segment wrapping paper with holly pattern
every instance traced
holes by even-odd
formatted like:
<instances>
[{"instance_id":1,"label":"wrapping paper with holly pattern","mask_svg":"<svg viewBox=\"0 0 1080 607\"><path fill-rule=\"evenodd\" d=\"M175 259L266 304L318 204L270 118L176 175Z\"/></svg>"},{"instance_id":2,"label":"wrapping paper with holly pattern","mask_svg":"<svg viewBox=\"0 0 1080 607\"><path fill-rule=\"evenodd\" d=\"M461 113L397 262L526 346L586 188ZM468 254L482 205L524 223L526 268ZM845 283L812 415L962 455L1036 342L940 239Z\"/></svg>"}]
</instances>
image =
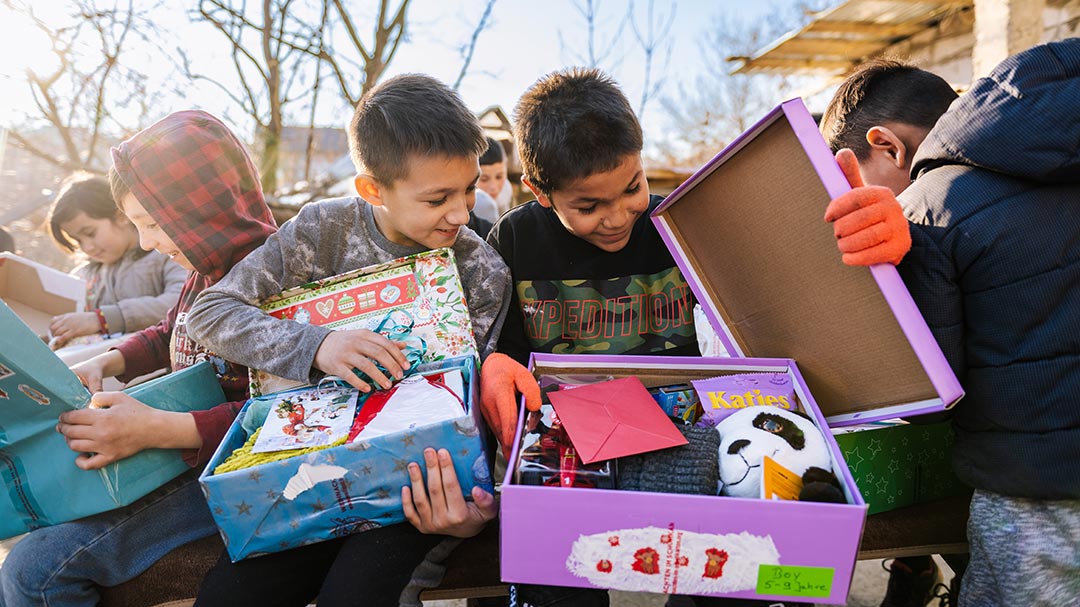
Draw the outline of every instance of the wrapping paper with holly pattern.
<instances>
[{"instance_id":1,"label":"wrapping paper with holly pattern","mask_svg":"<svg viewBox=\"0 0 1080 607\"><path fill-rule=\"evenodd\" d=\"M453 251L448 248L441 248L342 274L288 290L264 303L261 308L274 317L336 329L375 329L389 312L404 312L412 321L411 336L422 338L426 344L426 351L421 362L431 362L468 354L475 354L477 350L472 327ZM250 376L252 397L298 387L301 383L252 369Z\"/></svg>"}]
</instances>

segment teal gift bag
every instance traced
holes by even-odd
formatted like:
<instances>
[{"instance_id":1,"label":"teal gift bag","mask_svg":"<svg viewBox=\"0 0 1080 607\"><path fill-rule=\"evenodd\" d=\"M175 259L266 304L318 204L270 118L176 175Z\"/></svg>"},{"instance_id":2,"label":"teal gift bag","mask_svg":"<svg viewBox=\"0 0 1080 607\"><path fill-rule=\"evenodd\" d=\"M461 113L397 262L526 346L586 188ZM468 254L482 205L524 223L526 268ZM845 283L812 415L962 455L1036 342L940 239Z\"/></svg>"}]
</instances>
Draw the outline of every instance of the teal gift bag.
<instances>
[{"instance_id":1,"label":"teal gift bag","mask_svg":"<svg viewBox=\"0 0 1080 607\"><path fill-rule=\"evenodd\" d=\"M150 449L95 471L80 470L74 463L78 454L69 449L63 437L55 429L59 415L65 411L86 408L91 396L75 375L4 302L0 299L0 478L3 484L3 494L0 498L0 539L113 509L130 503L189 469L177 450ZM189 368L154 379L124 391L147 405L170 411L187 411L208 409L223 402L225 398L211 364L203 362Z\"/></svg>"}]
</instances>

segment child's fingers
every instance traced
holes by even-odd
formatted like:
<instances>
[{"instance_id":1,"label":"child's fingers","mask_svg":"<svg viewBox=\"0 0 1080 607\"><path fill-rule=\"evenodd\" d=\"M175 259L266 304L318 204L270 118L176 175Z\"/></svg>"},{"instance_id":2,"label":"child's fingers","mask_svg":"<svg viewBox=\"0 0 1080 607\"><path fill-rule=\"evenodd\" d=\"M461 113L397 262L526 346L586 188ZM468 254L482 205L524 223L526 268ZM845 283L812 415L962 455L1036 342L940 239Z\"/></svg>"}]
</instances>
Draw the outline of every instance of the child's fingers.
<instances>
[{"instance_id":1,"label":"child's fingers","mask_svg":"<svg viewBox=\"0 0 1080 607\"><path fill-rule=\"evenodd\" d=\"M93 424L102 411L95 409L77 409L79 410L67 411L59 415L59 422L64 425L65 431L76 426L88 426Z\"/></svg>"},{"instance_id":2,"label":"child's fingers","mask_svg":"<svg viewBox=\"0 0 1080 607\"><path fill-rule=\"evenodd\" d=\"M498 512L498 507L494 496L478 486L475 486L472 491L473 500L485 522L494 519Z\"/></svg>"},{"instance_id":3,"label":"child's fingers","mask_svg":"<svg viewBox=\"0 0 1080 607\"><path fill-rule=\"evenodd\" d=\"M837 162L848 181L849 185L853 188L863 187L865 185L863 181L856 156L852 150L846 148L838 151L835 157Z\"/></svg>"},{"instance_id":4,"label":"child's fingers","mask_svg":"<svg viewBox=\"0 0 1080 607\"><path fill-rule=\"evenodd\" d=\"M366 393L372 391L372 386L368 383L360 379L354 368L346 364L342 364L327 371L328 373L339 377L344 381L361 392Z\"/></svg>"},{"instance_id":5,"label":"child's fingers","mask_svg":"<svg viewBox=\"0 0 1080 607\"><path fill-rule=\"evenodd\" d=\"M84 454L77 457L75 461L76 466L84 470L92 470L99 469L112 462L112 458L102 454Z\"/></svg>"},{"instance_id":6,"label":"child's fingers","mask_svg":"<svg viewBox=\"0 0 1080 607\"><path fill-rule=\"evenodd\" d=\"M433 510L437 509L441 509L445 510L446 506L445 494L443 490L443 483L442 472L439 462L439 457L433 448L425 448L424 452L424 456L427 473L427 491Z\"/></svg>"},{"instance_id":7,"label":"child's fingers","mask_svg":"<svg viewBox=\"0 0 1080 607\"><path fill-rule=\"evenodd\" d=\"M403 486L401 493L404 514L408 522L421 531L423 530L423 523L418 514L416 509L413 504L412 493L411 489L407 486Z\"/></svg>"},{"instance_id":8,"label":"child's fingers","mask_svg":"<svg viewBox=\"0 0 1080 607\"><path fill-rule=\"evenodd\" d=\"M429 497L424 485L424 479L419 467L415 462L408 465L408 473L410 478L411 488L411 503L415 510L418 520L425 526L417 526L422 530L426 528L426 523L431 520L432 513L432 509Z\"/></svg>"},{"instance_id":9,"label":"child's fingers","mask_svg":"<svg viewBox=\"0 0 1080 607\"><path fill-rule=\"evenodd\" d=\"M65 437L68 448L76 452L84 454L90 453L94 453L98 446L96 441L81 439L77 440L69 437Z\"/></svg>"},{"instance_id":10,"label":"child's fingers","mask_svg":"<svg viewBox=\"0 0 1080 607\"><path fill-rule=\"evenodd\" d=\"M465 498L456 475L452 459L448 450L444 449L439 449L437 453L438 462L441 475L441 490L446 500L448 508L452 511L456 510L464 512L466 506L465 502Z\"/></svg>"},{"instance_id":11,"label":"child's fingers","mask_svg":"<svg viewBox=\"0 0 1080 607\"><path fill-rule=\"evenodd\" d=\"M393 385L391 380L382 372L379 369L373 360L361 355L356 354L346 357L345 362L349 370L347 374L355 376L357 371L365 375L375 384L384 389L388 389Z\"/></svg>"},{"instance_id":12,"label":"child's fingers","mask_svg":"<svg viewBox=\"0 0 1080 607\"><path fill-rule=\"evenodd\" d=\"M58 421L56 425L56 431L62 435L68 440L89 439L94 439L99 438L98 433L95 426L87 424L76 424L66 423L62 421Z\"/></svg>"},{"instance_id":13,"label":"child's fingers","mask_svg":"<svg viewBox=\"0 0 1080 607\"><path fill-rule=\"evenodd\" d=\"M122 392L111 391L109 392L99 392L92 395L90 403L90 409L96 409L107 408L128 400L135 400L128 395ZM67 412L70 413L77 413L78 411Z\"/></svg>"}]
</instances>

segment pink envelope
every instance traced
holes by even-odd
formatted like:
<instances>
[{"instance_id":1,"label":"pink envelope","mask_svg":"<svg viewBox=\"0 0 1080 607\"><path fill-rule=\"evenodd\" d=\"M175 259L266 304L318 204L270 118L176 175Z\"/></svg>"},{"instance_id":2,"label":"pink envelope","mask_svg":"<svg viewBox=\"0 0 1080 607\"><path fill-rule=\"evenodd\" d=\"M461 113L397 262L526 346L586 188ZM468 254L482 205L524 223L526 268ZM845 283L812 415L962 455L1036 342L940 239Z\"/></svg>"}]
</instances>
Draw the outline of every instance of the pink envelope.
<instances>
[{"instance_id":1,"label":"pink envelope","mask_svg":"<svg viewBox=\"0 0 1080 607\"><path fill-rule=\"evenodd\" d=\"M628 377L570 389L550 392L549 397L557 415L582 461L588 463L683 445L688 442L651 396L638 378Z\"/></svg>"}]
</instances>

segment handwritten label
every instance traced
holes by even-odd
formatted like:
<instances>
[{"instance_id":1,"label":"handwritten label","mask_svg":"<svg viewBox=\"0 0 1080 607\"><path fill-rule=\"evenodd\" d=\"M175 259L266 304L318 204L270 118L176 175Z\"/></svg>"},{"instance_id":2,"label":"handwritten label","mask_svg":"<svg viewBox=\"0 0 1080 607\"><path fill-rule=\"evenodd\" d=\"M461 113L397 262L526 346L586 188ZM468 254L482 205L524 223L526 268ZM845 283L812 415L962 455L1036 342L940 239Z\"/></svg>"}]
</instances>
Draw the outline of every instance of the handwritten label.
<instances>
[{"instance_id":1,"label":"handwritten label","mask_svg":"<svg viewBox=\"0 0 1080 607\"><path fill-rule=\"evenodd\" d=\"M834 568L773 565L763 565L759 567L756 591L758 594L790 596L795 597L827 597L831 594L831 590L834 574Z\"/></svg>"}]
</instances>

